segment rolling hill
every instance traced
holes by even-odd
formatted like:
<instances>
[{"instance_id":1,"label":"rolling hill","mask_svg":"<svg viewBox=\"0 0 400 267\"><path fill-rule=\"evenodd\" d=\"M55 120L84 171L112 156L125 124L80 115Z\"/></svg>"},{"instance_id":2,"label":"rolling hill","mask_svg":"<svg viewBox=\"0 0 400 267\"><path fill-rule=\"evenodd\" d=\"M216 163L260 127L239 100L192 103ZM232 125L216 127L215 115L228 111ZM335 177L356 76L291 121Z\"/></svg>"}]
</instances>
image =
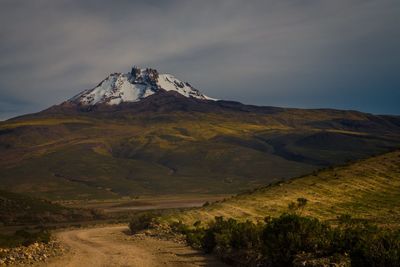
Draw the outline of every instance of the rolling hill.
<instances>
[{"instance_id":1,"label":"rolling hill","mask_svg":"<svg viewBox=\"0 0 400 267\"><path fill-rule=\"evenodd\" d=\"M267 216L276 217L287 211L290 203L296 202L298 198L307 198L307 204L304 209L300 211L302 215L311 216L323 220L336 220L339 215L349 214L356 219L362 219L389 226L399 227L400 211L400 151L395 151L356 162L349 165L330 168L308 175L266 186L247 193L240 194L231 198L208 206L174 215L165 219L171 221L181 221L191 226L196 220L205 221L213 220L215 216L223 216L227 218L235 218L241 220L262 220Z\"/></svg>"},{"instance_id":2,"label":"rolling hill","mask_svg":"<svg viewBox=\"0 0 400 267\"><path fill-rule=\"evenodd\" d=\"M298 176L326 167L390 151L400 146L400 118L396 116L381 116L352 111L325 109L312 110L253 106L230 101L216 100L202 94L188 83L180 81L171 75L159 74L154 70L134 68L130 73L111 75L94 88L83 92L59 105L53 106L41 112L11 119L0 123L0 188L50 199L104 199L143 195L238 193L256 187Z\"/></svg>"}]
</instances>

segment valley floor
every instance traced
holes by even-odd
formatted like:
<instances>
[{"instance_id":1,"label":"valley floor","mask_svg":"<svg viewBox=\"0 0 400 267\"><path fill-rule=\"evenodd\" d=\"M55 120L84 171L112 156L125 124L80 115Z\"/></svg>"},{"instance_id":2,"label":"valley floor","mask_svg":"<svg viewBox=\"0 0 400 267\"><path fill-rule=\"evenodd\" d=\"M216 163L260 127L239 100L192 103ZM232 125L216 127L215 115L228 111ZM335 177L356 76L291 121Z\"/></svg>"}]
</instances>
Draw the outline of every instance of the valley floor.
<instances>
[{"instance_id":1,"label":"valley floor","mask_svg":"<svg viewBox=\"0 0 400 267\"><path fill-rule=\"evenodd\" d=\"M126 225L112 225L93 228L66 230L58 233L57 237L63 245L67 247L67 253L63 256L59 258L55 258L45 264L37 266L71 266L75 267L84 266L142 266L140 267L152 266L224 266L217 259L192 249L184 245L169 241L162 240L142 235L131 236L127 234L129 230Z\"/></svg>"},{"instance_id":2,"label":"valley floor","mask_svg":"<svg viewBox=\"0 0 400 267\"><path fill-rule=\"evenodd\" d=\"M125 212L135 211L158 210L167 209L200 207L207 202L211 202L220 201L233 195L230 194L180 194L174 195L165 195L143 196L139 199L115 199L105 200L75 201L59 201L59 203L65 206L73 208L100 209L106 213Z\"/></svg>"}]
</instances>

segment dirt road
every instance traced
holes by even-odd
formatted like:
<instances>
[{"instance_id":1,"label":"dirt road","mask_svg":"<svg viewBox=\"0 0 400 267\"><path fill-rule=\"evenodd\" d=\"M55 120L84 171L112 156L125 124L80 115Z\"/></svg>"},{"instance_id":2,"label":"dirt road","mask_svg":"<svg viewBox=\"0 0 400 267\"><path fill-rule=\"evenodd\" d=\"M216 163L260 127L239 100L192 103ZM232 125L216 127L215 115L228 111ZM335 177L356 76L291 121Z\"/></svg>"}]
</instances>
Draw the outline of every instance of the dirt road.
<instances>
[{"instance_id":1,"label":"dirt road","mask_svg":"<svg viewBox=\"0 0 400 267\"><path fill-rule=\"evenodd\" d=\"M127 226L105 226L102 227L63 231L57 234L58 239L69 248L69 252L65 256L51 260L44 266L69 266L73 267L110 266L139 266L141 267L152 266L225 266L213 257L201 253L183 245L168 241L160 240L150 237L142 235L136 236L130 236L126 234L128 230Z\"/></svg>"}]
</instances>

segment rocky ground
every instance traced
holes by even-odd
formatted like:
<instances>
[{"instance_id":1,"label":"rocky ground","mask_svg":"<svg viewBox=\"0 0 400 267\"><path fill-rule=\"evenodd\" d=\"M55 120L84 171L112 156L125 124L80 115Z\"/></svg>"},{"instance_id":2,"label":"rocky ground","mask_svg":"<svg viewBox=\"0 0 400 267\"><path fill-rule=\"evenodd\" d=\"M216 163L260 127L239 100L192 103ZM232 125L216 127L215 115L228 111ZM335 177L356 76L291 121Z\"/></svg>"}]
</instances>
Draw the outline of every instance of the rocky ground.
<instances>
[{"instance_id":1,"label":"rocky ground","mask_svg":"<svg viewBox=\"0 0 400 267\"><path fill-rule=\"evenodd\" d=\"M64 254L64 249L59 242L55 241L51 241L48 243L34 243L28 246L22 246L14 248L0 248L0 266L17 265L30 265L35 264L46 261L50 258Z\"/></svg>"}]
</instances>

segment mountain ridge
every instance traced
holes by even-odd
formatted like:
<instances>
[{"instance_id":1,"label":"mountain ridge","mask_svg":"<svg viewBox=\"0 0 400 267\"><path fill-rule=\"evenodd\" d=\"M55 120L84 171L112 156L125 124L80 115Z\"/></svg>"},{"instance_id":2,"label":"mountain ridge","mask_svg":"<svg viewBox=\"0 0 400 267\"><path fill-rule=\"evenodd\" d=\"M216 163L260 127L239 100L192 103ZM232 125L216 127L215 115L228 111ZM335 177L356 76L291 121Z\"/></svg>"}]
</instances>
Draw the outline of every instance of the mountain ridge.
<instances>
[{"instance_id":1,"label":"mountain ridge","mask_svg":"<svg viewBox=\"0 0 400 267\"><path fill-rule=\"evenodd\" d=\"M375 115L354 111L327 109L303 109L253 106L232 101L210 100L188 96L176 91L159 89L157 92L133 102L129 101L111 105L107 104L108 98L103 99L107 102L90 105L76 101L90 91L40 112L14 118L0 124L0 188L51 199L99 199L143 195L178 194L209 194L234 193L312 172L321 168L386 152L400 147L400 117ZM154 80L146 82L151 86Z\"/></svg>"}]
</instances>

